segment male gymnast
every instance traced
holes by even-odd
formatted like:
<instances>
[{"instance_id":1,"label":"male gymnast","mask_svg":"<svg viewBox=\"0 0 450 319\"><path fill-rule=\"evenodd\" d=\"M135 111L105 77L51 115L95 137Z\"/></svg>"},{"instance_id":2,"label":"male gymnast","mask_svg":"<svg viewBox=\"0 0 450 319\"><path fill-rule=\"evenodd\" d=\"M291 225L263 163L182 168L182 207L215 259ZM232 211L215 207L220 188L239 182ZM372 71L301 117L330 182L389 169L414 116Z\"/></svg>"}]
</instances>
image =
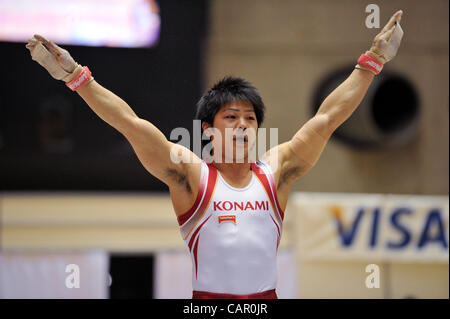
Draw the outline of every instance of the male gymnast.
<instances>
[{"instance_id":1,"label":"male gymnast","mask_svg":"<svg viewBox=\"0 0 450 319\"><path fill-rule=\"evenodd\" d=\"M350 116L360 103L374 78L382 70L383 65L395 57L403 35L399 22L403 13L400 9L390 19L380 33L376 35L369 50L360 56L351 75L330 94L322 103L316 114L301 127L291 140L275 146L256 161L250 160L249 151L255 144L257 131L264 118L265 107L256 89L248 82L238 77L227 77L217 83L201 97L197 105L196 118L200 120L203 133L211 138L212 158L207 161L180 144L172 143L150 122L137 116L127 103L94 80L89 69L76 63L67 51L39 35L29 39L27 46L33 59L39 63L56 79L65 81L67 86L78 93L81 97L98 116L121 133L128 140L145 169L168 186L182 236L191 255L193 270L192 274L193 298L277 298L276 289L277 276L276 259L281 233L284 213L292 183L308 172L316 163L331 135ZM238 150L242 151L242 157L238 158Z\"/></svg>"}]
</instances>

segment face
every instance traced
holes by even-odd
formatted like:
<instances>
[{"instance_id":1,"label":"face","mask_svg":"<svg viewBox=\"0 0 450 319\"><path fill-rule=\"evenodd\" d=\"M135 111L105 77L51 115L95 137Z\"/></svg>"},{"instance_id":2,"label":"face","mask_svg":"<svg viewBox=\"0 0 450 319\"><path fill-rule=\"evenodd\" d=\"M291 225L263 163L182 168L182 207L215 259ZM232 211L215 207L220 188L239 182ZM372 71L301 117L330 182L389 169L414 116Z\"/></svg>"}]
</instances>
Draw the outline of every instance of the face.
<instances>
[{"instance_id":1,"label":"face","mask_svg":"<svg viewBox=\"0 0 450 319\"><path fill-rule=\"evenodd\" d=\"M258 124L254 108L250 103L243 101L234 101L221 108L214 118L213 127L216 133L212 135L213 146L214 150L221 150L223 151L219 154L214 151L215 160L220 159L227 162L242 162L248 160L248 152L255 144ZM203 123L203 129L205 130L209 127L207 123Z\"/></svg>"}]
</instances>

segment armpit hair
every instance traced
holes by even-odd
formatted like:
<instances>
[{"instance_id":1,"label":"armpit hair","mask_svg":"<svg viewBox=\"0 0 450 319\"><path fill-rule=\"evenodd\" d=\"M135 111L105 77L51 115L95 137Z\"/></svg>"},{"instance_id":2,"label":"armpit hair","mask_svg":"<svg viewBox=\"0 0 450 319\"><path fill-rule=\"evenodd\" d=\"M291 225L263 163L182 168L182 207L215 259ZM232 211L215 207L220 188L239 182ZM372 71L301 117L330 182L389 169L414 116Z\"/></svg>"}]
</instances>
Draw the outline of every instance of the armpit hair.
<instances>
[{"instance_id":1,"label":"armpit hair","mask_svg":"<svg viewBox=\"0 0 450 319\"><path fill-rule=\"evenodd\" d=\"M278 189L284 184L295 177L300 175L301 171L301 170L300 166L296 166L291 168L290 168L282 173L281 175L278 183L277 188Z\"/></svg>"},{"instance_id":2,"label":"armpit hair","mask_svg":"<svg viewBox=\"0 0 450 319\"><path fill-rule=\"evenodd\" d=\"M192 190L190 185L186 174L181 173L175 169L167 169L166 172L166 176L176 181L180 186L184 186L189 193L192 193Z\"/></svg>"}]
</instances>

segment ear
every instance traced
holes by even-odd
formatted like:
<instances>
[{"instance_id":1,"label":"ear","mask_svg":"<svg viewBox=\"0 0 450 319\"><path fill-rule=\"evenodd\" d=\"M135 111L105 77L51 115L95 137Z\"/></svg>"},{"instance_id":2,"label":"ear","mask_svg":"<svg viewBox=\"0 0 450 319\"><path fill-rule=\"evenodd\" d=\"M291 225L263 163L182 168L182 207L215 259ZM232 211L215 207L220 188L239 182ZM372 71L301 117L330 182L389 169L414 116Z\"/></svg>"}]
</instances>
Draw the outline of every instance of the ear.
<instances>
[{"instance_id":1,"label":"ear","mask_svg":"<svg viewBox=\"0 0 450 319\"><path fill-rule=\"evenodd\" d=\"M211 134L210 130L206 130L212 126L210 124L206 122L202 122L202 129L206 136L211 137L212 134Z\"/></svg>"}]
</instances>

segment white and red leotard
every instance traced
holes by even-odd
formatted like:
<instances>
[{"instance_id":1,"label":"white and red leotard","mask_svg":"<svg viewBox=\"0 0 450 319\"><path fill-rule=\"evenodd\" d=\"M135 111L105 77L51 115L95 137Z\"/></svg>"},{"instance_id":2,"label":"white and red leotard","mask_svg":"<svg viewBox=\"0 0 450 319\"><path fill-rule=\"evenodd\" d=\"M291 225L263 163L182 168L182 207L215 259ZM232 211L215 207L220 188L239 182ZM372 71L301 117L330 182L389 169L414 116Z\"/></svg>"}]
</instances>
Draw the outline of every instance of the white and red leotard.
<instances>
[{"instance_id":1,"label":"white and red leotard","mask_svg":"<svg viewBox=\"0 0 450 319\"><path fill-rule=\"evenodd\" d=\"M193 298L277 298L275 290L277 279L276 258L281 235L282 225L284 214L279 205L277 197L274 177L270 167L264 161L251 162L252 176L250 183L245 188L236 188L229 185L222 177L215 167L202 161L201 179L196 199L190 210L178 217L181 234L189 250L193 267L192 279L193 289Z\"/></svg>"}]
</instances>

